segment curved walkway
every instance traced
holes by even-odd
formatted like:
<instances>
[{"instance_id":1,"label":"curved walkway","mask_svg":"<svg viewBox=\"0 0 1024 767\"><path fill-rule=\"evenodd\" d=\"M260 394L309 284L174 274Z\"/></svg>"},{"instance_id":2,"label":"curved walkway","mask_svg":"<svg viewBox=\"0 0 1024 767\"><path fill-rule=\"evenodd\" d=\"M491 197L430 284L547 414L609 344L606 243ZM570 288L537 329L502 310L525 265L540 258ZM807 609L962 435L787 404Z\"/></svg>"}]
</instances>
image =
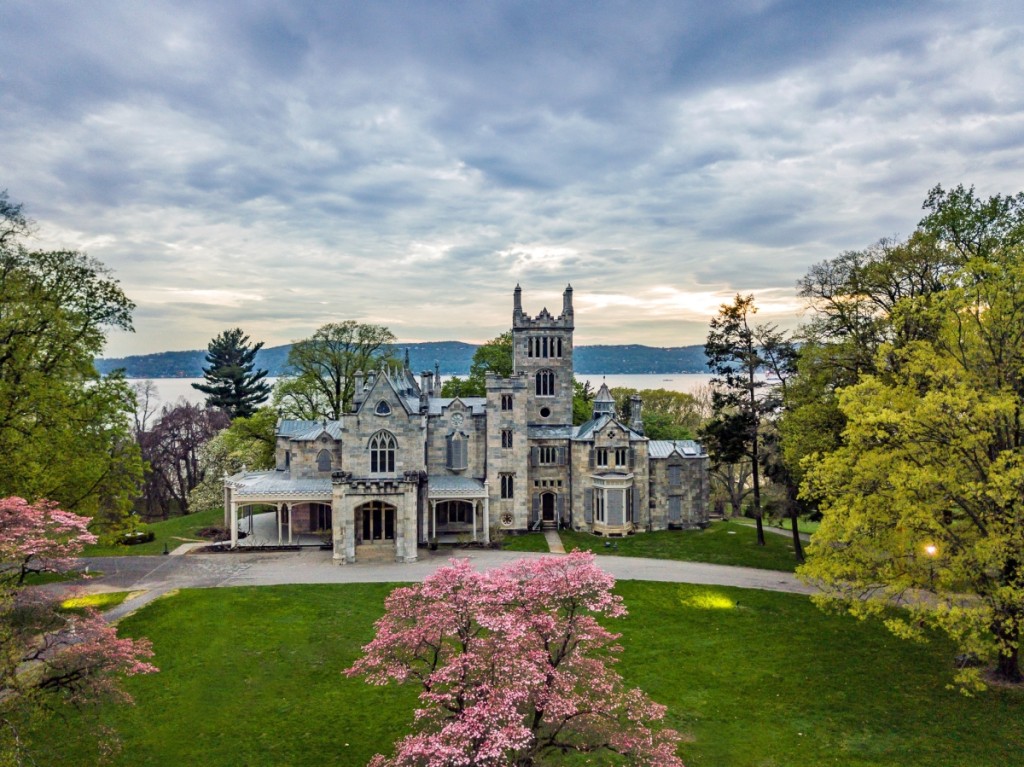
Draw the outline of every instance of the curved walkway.
<instances>
[{"instance_id":1,"label":"curved walkway","mask_svg":"<svg viewBox=\"0 0 1024 767\"><path fill-rule=\"evenodd\" d=\"M420 581L453 558L470 560L478 569L488 569L520 559L553 556L548 554L478 549L468 549L446 552L421 552L420 561L411 564L371 563L338 566L332 562L330 553L316 550L292 552L237 552L178 556L146 556L90 558L83 560L90 570L103 573L86 584L87 591L135 591L142 592L107 613L108 619L116 620L173 589L296 584L316 584ZM620 580L640 580L728 586L805 594L813 593L815 589L801 582L792 573L692 562L597 555L598 566Z\"/></svg>"}]
</instances>

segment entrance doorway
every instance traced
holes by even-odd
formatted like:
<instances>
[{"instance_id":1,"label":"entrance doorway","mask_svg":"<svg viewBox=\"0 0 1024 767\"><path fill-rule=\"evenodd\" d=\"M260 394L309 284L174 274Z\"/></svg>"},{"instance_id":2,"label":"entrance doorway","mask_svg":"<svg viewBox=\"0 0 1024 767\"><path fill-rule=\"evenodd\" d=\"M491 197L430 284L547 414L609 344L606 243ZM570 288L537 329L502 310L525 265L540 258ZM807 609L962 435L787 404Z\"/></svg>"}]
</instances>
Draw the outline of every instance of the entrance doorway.
<instances>
[{"instance_id":1,"label":"entrance doorway","mask_svg":"<svg viewBox=\"0 0 1024 767\"><path fill-rule=\"evenodd\" d=\"M379 501L371 501L357 508L357 529L361 534L361 538L357 543L369 543L387 540L394 540L395 534L395 521L396 507Z\"/></svg>"},{"instance_id":2,"label":"entrance doorway","mask_svg":"<svg viewBox=\"0 0 1024 767\"><path fill-rule=\"evenodd\" d=\"M542 520L546 522L551 522L555 521L555 507L556 497L554 493L548 492L544 492L541 497Z\"/></svg>"}]
</instances>

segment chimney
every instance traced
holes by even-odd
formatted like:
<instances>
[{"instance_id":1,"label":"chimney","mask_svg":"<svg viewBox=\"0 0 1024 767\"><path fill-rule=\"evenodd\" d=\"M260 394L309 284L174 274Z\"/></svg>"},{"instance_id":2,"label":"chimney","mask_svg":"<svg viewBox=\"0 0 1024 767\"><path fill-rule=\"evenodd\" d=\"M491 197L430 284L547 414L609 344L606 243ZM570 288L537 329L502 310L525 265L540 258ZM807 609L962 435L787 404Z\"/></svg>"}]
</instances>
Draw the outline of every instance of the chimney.
<instances>
[{"instance_id":1,"label":"chimney","mask_svg":"<svg viewBox=\"0 0 1024 767\"><path fill-rule=\"evenodd\" d=\"M571 316L573 312L572 298L573 292L572 284L568 284L566 289L563 294L563 310L562 312L563 316Z\"/></svg>"},{"instance_id":2,"label":"chimney","mask_svg":"<svg viewBox=\"0 0 1024 767\"><path fill-rule=\"evenodd\" d=\"M642 399L639 395L635 394L630 397L630 418L629 427L641 435L644 435L644 429L642 419Z\"/></svg>"},{"instance_id":3,"label":"chimney","mask_svg":"<svg viewBox=\"0 0 1024 767\"><path fill-rule=\"evenodd\" d=\"M364 373L360 371L354 374L354 385L353 406L353 410L357 410L362 402L363 400L364 377Z\"/></svg>"}]
</instances>

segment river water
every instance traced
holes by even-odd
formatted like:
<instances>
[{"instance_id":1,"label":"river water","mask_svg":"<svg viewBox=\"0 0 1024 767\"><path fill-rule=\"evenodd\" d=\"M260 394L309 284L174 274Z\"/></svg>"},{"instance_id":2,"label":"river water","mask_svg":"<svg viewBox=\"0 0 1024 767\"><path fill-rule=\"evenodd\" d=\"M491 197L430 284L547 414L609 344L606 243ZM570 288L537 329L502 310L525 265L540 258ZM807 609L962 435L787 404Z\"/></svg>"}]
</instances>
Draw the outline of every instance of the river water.
<instances>
[{"instance_id":1,"label":"river water","mask_svg":"<svg viewBox=\"0 0 1024 767\"><path fill-rule=\"evenodd\" d=\"M692 393L700 387L708 384L713 376L709 374L658 374L606 375L580 374L576 377L581 381L589 381L595 392L604 381L610 388L623 387L638 389L667 389L673 391ZM162 403L173 402L181 398L193 403L202 403L206 395L191 387L192 383L203 382L202 378L157 378L152 380L157 389L157 399ZM128 379L129 383L140 382L144 379ZM276 377L265 379L272 384L277 381Z\"/></svg>"}]
</instances>

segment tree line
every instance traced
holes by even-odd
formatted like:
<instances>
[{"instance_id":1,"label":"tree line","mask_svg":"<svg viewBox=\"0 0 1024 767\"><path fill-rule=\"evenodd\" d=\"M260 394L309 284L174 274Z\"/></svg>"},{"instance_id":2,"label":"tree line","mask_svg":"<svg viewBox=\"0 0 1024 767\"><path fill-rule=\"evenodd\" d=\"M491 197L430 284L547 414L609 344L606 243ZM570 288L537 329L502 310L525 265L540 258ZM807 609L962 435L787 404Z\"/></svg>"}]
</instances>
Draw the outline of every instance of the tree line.
<instances>
[{"instance_id":1,"label":"tree line","mask_svg":"<svg viewBox=\"0 0 1024 767\"><path fill-rule=\"evenodd\" d=\"M822 519L798 574L823 588L817 602L860 616L880 616L898 636L920 639L929 627L946 632L961 649L958 680L967 689L981 685L987 664L999 681L1022 682L1019 651L1024 608L1024 195L979 197L971 187L935 188L927 194L919 227L906 239L885 239L812 266L798 286L810 319L790 337L771 325L754 323L754 298L739 295L713 319L705 350L716 376L713 386L713 418L702 431L718 470L743 464L748 478L737 484L749 495L761 538L762 478L777 488L793 520L796 555L801 556L795 521L798 514L814 514Z\"/></svg>"}]
</instances>

